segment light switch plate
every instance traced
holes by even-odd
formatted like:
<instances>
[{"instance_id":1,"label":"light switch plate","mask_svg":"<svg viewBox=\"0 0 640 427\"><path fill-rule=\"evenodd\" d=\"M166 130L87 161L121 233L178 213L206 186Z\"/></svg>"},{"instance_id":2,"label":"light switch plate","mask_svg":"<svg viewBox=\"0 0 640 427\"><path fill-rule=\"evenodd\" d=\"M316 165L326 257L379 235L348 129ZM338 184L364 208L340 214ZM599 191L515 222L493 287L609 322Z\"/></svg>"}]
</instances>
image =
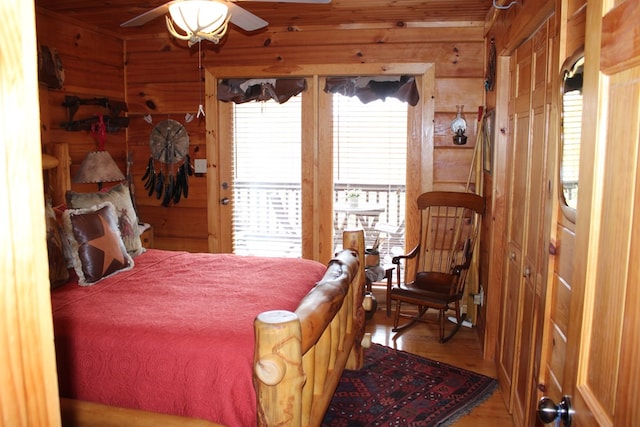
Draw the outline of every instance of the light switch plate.
<instances>
[{"instance_id":1,"label":"light switch plate","mask_svg":"<svg viewBox=\"0 0 640 427\"><path fill-rule=\"evenodd\" d=\"M206 173L207 169L207 164L206 159L194 159L194 165L195 173L199 174Z\"/></svg>"}]
</instances>

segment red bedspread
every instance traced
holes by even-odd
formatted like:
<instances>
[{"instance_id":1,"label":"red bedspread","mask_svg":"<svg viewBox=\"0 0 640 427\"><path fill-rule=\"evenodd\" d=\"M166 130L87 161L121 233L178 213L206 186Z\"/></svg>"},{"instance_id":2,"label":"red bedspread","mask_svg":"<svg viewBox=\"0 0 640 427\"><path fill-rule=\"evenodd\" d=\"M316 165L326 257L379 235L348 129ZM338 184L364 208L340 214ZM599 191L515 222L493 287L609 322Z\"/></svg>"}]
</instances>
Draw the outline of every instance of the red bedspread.
<instances>
[{"instance_id":1,"label":"red bedspread","mask_svg":"<svg viewBox=\"0 0 640 427\"><path fill-rule=\"evenodd\" d=\"M61 396L125 407L203 418L230 426L254 426L256 422L256 400L252 382L252 367L254 347L253 321L259 312L275 309L294 310L303 296L320 280L326 268L321 263L305 260L247 257L225 254L201 254L151 250L135 258L135 268L102 281L91 287L81 287L70 283L51 292Z\"/></svg>"}]
</instances>

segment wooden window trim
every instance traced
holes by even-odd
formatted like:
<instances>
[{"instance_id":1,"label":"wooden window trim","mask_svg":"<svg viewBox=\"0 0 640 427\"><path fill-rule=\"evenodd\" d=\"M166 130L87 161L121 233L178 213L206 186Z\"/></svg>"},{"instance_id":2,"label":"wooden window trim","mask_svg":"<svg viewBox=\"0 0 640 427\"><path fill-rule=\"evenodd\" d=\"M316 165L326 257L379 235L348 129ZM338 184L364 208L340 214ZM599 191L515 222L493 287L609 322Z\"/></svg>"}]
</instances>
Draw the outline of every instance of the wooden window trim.
<instances>
[{"instance_id":1,"label":"wooden window trim","mask_svg":"<svg viewBox=\"0 0 640 427\"><path fill-rule=\"evenodd\" d=\"M406 74L416 75L421 98L417 106L410 110L408 128L407 176L420 176L420 180L410 180L407 184L407 200L415 200L417 195L433 188L434 112L435 73L433 63L407 63L389 64L373 63L369 64L340 64L300 65L279 68L255 66L241 66L205 67L206 104L206 142L208 170L207 177L209 252L229 252L231 247L230 230L225 231L224 224L228 224L231 209L224 209L219 200L227 195L222 187L224 182L230 182L229 159L230 127L231 107L217 100L217 80L224 78L306 77L308 88L303 103L303 123L312 123L314 126L304 127L302 136L303 146L303 198L313 201L302 206L303 235L310 236L303 244L303 257L326 262L333 256L331 229L321 223L321 218L331 218L331 195L330 188L321 184L332 180L332 169L320 167L331 162L331 144L322 143L332 136L327 129L331 116L330 103L324 103L320 94L324 77L331 76L395 75ZM413 204L407 203L407 236L419 221Z\"/></svg>"}]
</instances>

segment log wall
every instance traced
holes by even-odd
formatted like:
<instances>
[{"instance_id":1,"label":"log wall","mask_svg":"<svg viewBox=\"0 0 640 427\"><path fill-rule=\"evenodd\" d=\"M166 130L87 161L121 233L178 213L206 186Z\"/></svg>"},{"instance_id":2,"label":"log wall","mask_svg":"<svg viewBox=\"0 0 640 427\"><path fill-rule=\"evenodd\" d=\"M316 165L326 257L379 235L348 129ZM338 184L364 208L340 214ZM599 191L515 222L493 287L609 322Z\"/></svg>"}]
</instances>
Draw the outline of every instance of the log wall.
<instances>
[{"instance_id":1,"label":"log wall","mask_svg":"<svg viewBox=\"0 0 640 427\"><path fill-rule=\"evenodd\" d=\"M475 124L478 108L483 102L483 73L484 61L483 28L479 26L468 26L449 28L330 29L319 26L301 31L291 31L286 28L271 28L266 32L249 36L232 30L220 46L204 42L199 53L196 45L189 50L184 43L173 40L164 32L152 38L137 38L126 40L127 94L131 119L129 143L133 146L137 165L147 156L144 145L150 127L139 118L146 114L171 117L181 121L184 114L195 111L202 96L199 77L198 65L219 67L240 66L271 66L277 75L299 64L343 64L418 62L434 63L436 76L434 137L434 169L422 171L433 176L434 187L447 188L461 188L467 180L475 138ZM188 238L191 248L204 248L207 231L205 225L205 201L197 195L205 193L204 180L195 179L193 185L194 200L167 210L145 198L138 198L141 214L145 219L154 224L157 245L172 248L181 237ZM463 104L468 127L469 144L462 147L453 146L450 126L458 104ZM206 157L204 142L205 131L203 122L187 124L191 140L191 157ZM172 225L172 218L186 217L195 225L181 231L179 226ZM140 174L143 170L137 166L136 173Z\"/></svg>"},{"instance_id":2,"label":"log wall","mask_svg":"<svg viewBox=\"0 0 640 427\"><path fill-rule=\"evenodd\" d=\"M97 150L97 143L89 131L66 131L61 124L69 120L68 109L62 105L67 95L83 98L107 98L112 101L124 102L125 80L123 55L124 41L115 36L106 34L68 18L37 8L36 15L37 44L56 49L63 64L65 77L62 89L52 89L40 84L41 138L43 144L68 143L71 166L71 177L75 174L87 152ZM126 168L126 128L117 132L107 133L105 146L125 174ZM74 120L85 119L101 115L110 115L109 110L99 106L81 106L74 116ZM96 191L96 184L73 184L72 188L77 191Z\"/></svg>"},{"instance_id":3,"label":"log wall","mask_svg":"<svg viewBox=\"0 0 640 427\"><path fill-rule=\"evenodd\" d=\"M143 191L141 178L150 154L148 142L152 126L142 118L149 114L154 123L169 118L185 123L186 113L194 114L204 95L200 66L273 66L274 72L301 64L341 64L423 62L434 64L436 81L434 97L435 117L432 129L425 131L434 135L433 169L422 172L430 175L434 188L462 189L468 177L475 139L477 108L483 104L484 50L483 23L465 23L455 27L405 27L371 28L361 25L337 29L319 25L312 28L271 28L258 34L248 35L232 30L219 46L207 42L187 49L186 43L172 39L166 31L122 40L117 35L106 34L50 12L39 9L37 16L38 42L57 48L64 64L66 76L65 85L61 90L44 90L42 104L48 108L43 125L43 142L69 142L73 174L87 151L93 148L94 141L87 132L67 132L58 124L66 119L67 110L60 105L66 94L88 97L105 96L127 102L130 121L128 130L108 135L107 148L125 172L127 151L133 154L133 180L138 211L142 221L151 223L154 228L155 246L159 248L208 251L206 179L198 176L191 179L189 197L168 208L161 207L160 202ZM191 158L206 158L205 121L197 119L185 125L189 133ZM453 146L450 125L459 104L463 105L468 126L466 146ZM92 186L73 184L77 191L92 191Z\"/></svg>"}]
</instances>

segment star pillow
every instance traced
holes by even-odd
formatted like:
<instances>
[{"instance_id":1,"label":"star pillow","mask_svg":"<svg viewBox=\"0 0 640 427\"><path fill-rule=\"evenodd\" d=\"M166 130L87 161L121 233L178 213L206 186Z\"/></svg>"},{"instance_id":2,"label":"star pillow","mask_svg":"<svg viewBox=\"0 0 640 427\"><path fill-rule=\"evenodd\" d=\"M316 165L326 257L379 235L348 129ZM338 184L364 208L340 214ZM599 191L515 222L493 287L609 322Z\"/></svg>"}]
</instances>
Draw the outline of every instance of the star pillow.
<instances>
[{"instance_id":1,"label":"star pillow","mask_svg":"<svg viewBox=\"0 0 640 427\"><path fill-rule=\"evenodd\" d=\"M73 266L79 279L79 285L84 286L92 285L105 278L123 271L133 268L134 264L133 260L128 253L122 240L118 226L118 220L113 203L105 202L89 208L81 209L67 209L63 215L64 227L73 252Z\"/></svg>"},{"instance_id":2,"label":"star pillow","mask_svg":"<svg viewBox=\"0 0 640 427\"><path fill-rule=\"evenodd\" d=\"M118 225L122 239L128 252L132 257L136 257L146 250L142 247L138 225L138 218L132 202L128 186L124 184L119 184L104 192L86 193L82 193L71 191L67 191L65 195L68 207L75 209L89 208L100 203L109 202L113 204L118 221Z\"/></svg>"}]
</instances>

